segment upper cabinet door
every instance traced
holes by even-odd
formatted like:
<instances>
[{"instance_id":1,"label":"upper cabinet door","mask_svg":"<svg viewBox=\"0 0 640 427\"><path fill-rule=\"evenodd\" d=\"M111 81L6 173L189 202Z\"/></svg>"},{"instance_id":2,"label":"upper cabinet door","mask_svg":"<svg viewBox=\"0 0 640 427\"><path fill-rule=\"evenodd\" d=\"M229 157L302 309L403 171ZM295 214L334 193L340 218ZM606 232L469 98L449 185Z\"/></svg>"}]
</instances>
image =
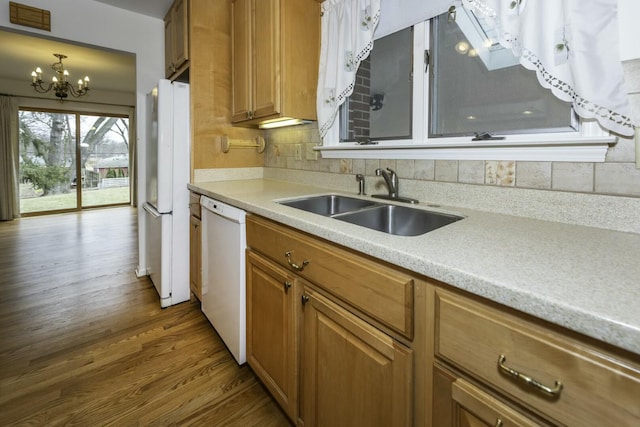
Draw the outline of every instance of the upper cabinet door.
<instances>
[{"instance_id":1,"label":"upper cabinet door","mask_svg":"<svg viewBox=\"0 0 640 427\"><path fill-rule=\"evenodd\" d=\"M281 44L279 40L280 28L280 0L254 0L255 10L253 17L253 67L254 83L253 90L254 108L253 118L260 118L280 113L280 81L281 77L280 66L280 48Z\"/></svg>"},{"instance_id":2,"label":"upper cabinet door","mask_svg":"<svg viewBox=\"0 0 640 427\"><path fill-rule=\"evenodd\" d=\"M174 70L173 56L173 16L171 8L164 19L164 37L165 59L165 77L169 77L173 74Z\"/></svg>"},{"instance_id":3,"label":"upper cabinet door","mask_svg":"<svg viewBox=\"0 0 640 427\"><path fill-rule=\"evenodd\" d=\"M169 79L173 79L179 75L188 67L189 53L189 23L188 0L176 0L171 7L164 20L165 28L165 76Z\"/></svg>"},{"instance_id":4,"label":"upper cabinet door","mask_svg":"<svg viewBox=\"0 0 640 427\"><path fill-rule=\"evenodd\" d=\"M252 32L251 28L252 24L252 0L234 0L232 4L232 64L233 68L232 75L233 94L232 117L232 122L237 122L250 119L252 112L251 98L252 84Z\"/></svg>"},{"instance_id":5,"label":"upper cabinet door","mask_svg":"<svg viewBox=\"0 0 640 427\"><path fill-rule=\"evenodd\" d=\"M320 10L318 2L314 0L234 0L232 12L233 92L232 123L253 126L262 121L287 117L309 120L315 120L315 98L318 68L320 27Z\"/></svg>"},{"instance_id":6,"label":"upper cabinet door","mask_svg":"<svg viewBox=\"0 0 640 427\"><path fill-rule=\"evenodd\" d=\"M189 59L189 47L188 24L188 0L178 0L174 3L173 10L174 16L173 20L174 24L174 60L176 64L176 68L180 66Z\"/></svg>"}]
</instances>

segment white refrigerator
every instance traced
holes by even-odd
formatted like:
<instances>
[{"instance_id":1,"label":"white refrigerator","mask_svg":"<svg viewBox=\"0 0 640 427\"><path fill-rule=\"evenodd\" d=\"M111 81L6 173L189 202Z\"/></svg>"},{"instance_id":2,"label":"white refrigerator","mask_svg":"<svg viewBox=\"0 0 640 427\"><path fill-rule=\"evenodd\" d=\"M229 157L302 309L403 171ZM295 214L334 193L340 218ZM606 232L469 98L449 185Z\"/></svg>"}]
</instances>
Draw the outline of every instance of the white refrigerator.
<instances>
[{"instance_id":1,"label":"white refrigerator","mask_svg":"<svg viewBox=\"0 0 640 427\"><path fill-rule=\"evenodd\" d=\"M189 193L187 187L190 177L190 153L189 84L160 79L156 88L147 95L147 108L148 114L145 156L146 168L146 200L143 206L145 213L144 217L146 261L146 272L150 277L159 295L161 307L167 307L190 299L189 274Z\"/></svg>"}]
</instances>

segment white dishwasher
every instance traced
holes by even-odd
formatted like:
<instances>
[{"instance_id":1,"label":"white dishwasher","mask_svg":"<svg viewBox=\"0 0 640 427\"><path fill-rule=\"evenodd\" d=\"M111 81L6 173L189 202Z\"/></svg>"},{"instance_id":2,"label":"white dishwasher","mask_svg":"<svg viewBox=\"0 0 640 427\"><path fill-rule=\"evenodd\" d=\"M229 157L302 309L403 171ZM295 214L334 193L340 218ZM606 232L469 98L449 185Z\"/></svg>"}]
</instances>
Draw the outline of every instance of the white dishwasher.
<instances>
[{"instance_id":1,"label":"white dishwasher","mask_svg":"<svg viewBox=\"0 0 640 427\"><path fill-rule=\"evenodd\" d=\"M201 196L202 218L202 290L201 308L238 363L243 364L246 360L246 306L245 263L246 236L245 211L205 196Z\"/></svg>"}]
</instances>

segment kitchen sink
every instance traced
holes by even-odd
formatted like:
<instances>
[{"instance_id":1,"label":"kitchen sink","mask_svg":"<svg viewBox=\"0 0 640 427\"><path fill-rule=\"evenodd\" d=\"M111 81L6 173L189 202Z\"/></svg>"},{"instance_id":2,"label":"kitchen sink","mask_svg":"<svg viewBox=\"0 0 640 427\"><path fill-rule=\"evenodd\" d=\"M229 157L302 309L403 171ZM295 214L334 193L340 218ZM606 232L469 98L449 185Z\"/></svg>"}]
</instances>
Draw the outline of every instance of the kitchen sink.
<instances>
[{"instance_id":1,"label":"kitchen sink","mask_svg":"<svg viewBox=\"0 0 640 427\"><path fill-rule=\"evenodd\" d=\"M407 236L417 236L463 219L463 217L455 215L431 211L405 206L379 203L379 202L345 196L331 194L329 195L312 196L291 200L281 201L277 203L287 206L330 217L339 220L394 235Z\"/></svg>"},{"instance_id":2,"label":"kitchen sink","mask_svg":"<svg viewBox=\"0 0 640 427\"><path fill-rule=\"evenodd\" d=\"M363 208L373 206L378 204L378 202L338 195L331 194L329 195L311 196L287 201L281 201L277 203L314 213L326 216L331 216L346 212L356 211Z\"/></svg>"},{"instance_id":3,"label":"kitchen sink","mask_svg":"<svg viewBox=\"0 0 640 427\"><path fill-rule=\"evenodd\" d=\"M406 236L415 236L423 234L457 221L464 218L459 216L395 205L383 205L348 213L334 216L335 219L366 227L372 229L395 235Z\"/></svg>"}]
</instances>

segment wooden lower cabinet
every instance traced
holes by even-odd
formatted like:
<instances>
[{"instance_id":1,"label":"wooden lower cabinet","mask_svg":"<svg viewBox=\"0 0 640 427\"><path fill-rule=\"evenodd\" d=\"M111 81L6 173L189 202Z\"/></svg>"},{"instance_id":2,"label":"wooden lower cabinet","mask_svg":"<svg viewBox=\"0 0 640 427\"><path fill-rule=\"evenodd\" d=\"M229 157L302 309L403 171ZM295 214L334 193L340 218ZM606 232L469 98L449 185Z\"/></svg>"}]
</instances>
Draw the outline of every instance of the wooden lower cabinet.
<instances>
[{"instance_id":1,"label":"wooden lower cabinet","mask_svg":"<svg viewBox=\"0 0 640 427\"><path fill-rule=\"evenodd\" d=\"M193 296L200 300L202 299L202 282L201 278L202 264L202 230L200 218L193 215L190 218L190 290Z\"/></svg>"},{"instance_id":2,"label":"wooden lower cabinet","mask_svg":"<svg viewBox=\"0 0 640 427\"><path fill-rule=\"evenodd\" d=\"M436 366L434 370L434 394L436 401L434 407L433 426L472 427L531 427L544 425L538 420L534 420L516 410L504 402L482 390L466 380Z\"/></svg>"},{"instance_id":3,"label":"wooden lower cabinet","mask_svg":"<svg viewBox=\"0 0 640 427\"><path fill-rule=\"evenodd\" d=\"M296 298L299 286L294 276L256 253L248 250L247 257L247 361L256 374L292 421L296 421L298 417L298 320L301 309L300 298Z\"/></svg>"},{"instance_id":4,"label":"wooden lower cabinet","mask_svg":"<svg viewBox=\"0 0 640 427\"><path fill-rule=\"evenodd\" d=\"M366 426L371 427L412 426L412 369L413 363L411 350L316 292L306 288L302 297L304 316L301 369L302 395L301 419L306 427Z\"/></svg>"},{"instance_id":5,"label":"wooden lower cabinet","mask_svg":"<svg viewBox=\"0 0 640 427\"><path fill-rule=\"evenodd\" d=\"M192 297L192 302L194 297L201 301L202 297L202 236L201 217L200 194L191 191L190 194L189 204L190 216L190 228L189 235L190 251L189 255L190 263L189 273L190 277L190 289Z\"/></svg>"},{"instance_id":6,"label":"wooden lower cabinet","mask_svg":"<svg viewBox=\"0 0 640 427\"><path fill-rule=\"evenodd\" d=\"M631 355L488 301L457 291L436 287L433 298L434 352L436 367L433 378L433 427L438 426L516 425L617 426L640 426L640 364L636 355ZM449 376L436 366L442 366L460 375Z\"/></svg>"}]
</instances>

